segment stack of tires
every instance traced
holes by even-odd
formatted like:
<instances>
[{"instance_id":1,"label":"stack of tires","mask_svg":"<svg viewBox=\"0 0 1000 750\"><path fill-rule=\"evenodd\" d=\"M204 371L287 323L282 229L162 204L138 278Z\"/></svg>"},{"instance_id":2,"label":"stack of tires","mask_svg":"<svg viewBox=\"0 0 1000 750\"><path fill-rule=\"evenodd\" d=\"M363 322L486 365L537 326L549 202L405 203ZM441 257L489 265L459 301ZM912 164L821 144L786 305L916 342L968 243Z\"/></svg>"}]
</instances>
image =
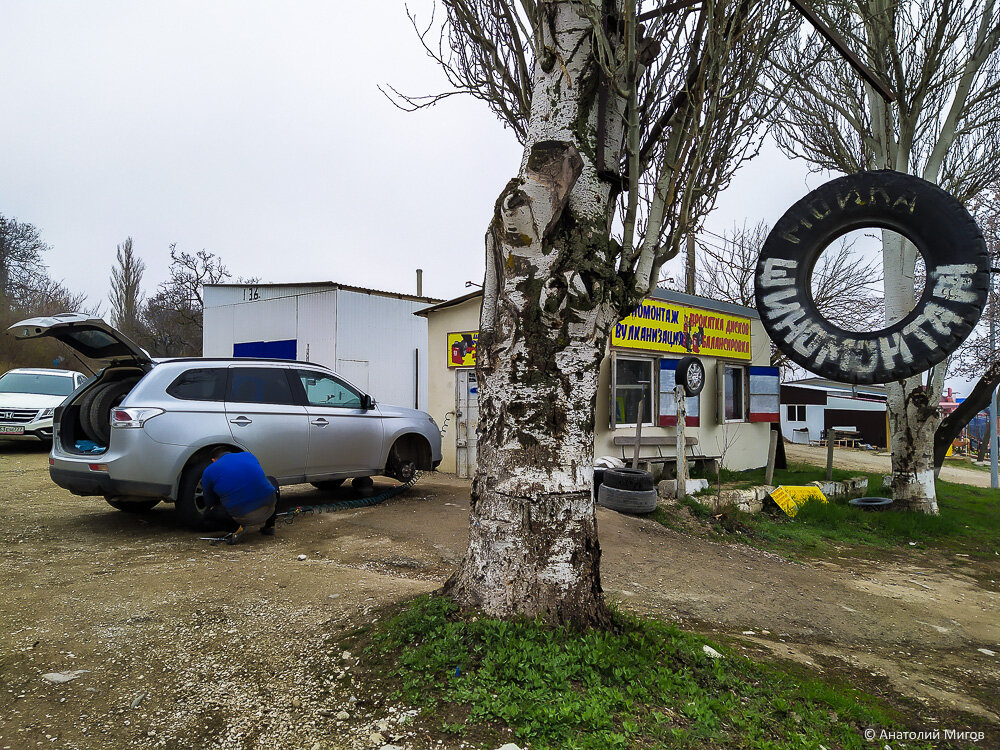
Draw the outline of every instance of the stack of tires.
<instances>
[{"instance_id":1,"label":"stack of tires","mask_svg":"<svg viewBox=\"0 0 1000 750\"><path fill-rule=\"evenodd\" d=\"M138 381L138 378L129 378L124 380L99 384L92 388L83 395L79 402L79 420L85 434L89 439L101 446L109 445L111 428L110 419L112 409L119 406Z\"/></svg>"},{"instance_id":2,"label":"stack of tires","mask_svg":"<svg viewBox=\"0 0 1000 750\"><path fill-rule=\"evenodd\" d=\"M631 468L610 468L604 470L602 479L597 492L598 503L602 506L622 513L635 514L649 513L656 509L658 496L654 484L653 476L650 472Z\"/></svg>"}]
</instances>

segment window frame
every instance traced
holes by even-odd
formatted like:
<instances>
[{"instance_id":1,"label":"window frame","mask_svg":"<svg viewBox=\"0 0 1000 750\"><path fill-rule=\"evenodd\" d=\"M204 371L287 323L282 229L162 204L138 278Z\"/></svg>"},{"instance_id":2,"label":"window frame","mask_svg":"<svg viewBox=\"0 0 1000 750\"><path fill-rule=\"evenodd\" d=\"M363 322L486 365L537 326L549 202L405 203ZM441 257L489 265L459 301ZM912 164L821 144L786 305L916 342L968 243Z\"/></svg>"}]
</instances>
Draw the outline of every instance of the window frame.
<instances>
[{"instance_id":1,"label":"window frame","mask_svg":"<svg viewBox=\"0 0 1000 750\"><path fill-rule=\"evenodd\" d=\"M364 410L364 401L366 394L360 389L349 383L332 372L297 367L289 369L289 377L292 383L293 391L293 396L299 399L299 405L309 408L332 408L352 410ZM352 406L333 404L313 404L308 399L306 388L302 383L300 373L310 374L331 379L347 390L358 395L359 401L359 406Z\"/></svg>"},{"instance_id":2,"label":"window frame","mask_svg":"<svg viewBox=\"0 0 1000 750\"><path fill-rule=\"evenodd\" d=\"M191 367L178 374L164 390L168 396L179 401L210 402L222 403L226 401L226 397L229 392L229 388L231 368L225 367ZM217 398L188 398L175 395L171 390L175 387L180 379L192 372L207 371L222 371L222 389L221 397Z\"/></svg>"},{"instance_id":3,"label":"window frame","mask_svg":"<svg viewBox=\"0 0 1000 750\"><path fill-rule=\"evenodd\" d=\"M720 362L721 376L718 386L720 395L719 406L721 410L719 424L737 424L749 422L749 405L748 401L749 381L749 369L747 365L727 362ZM726 402L727 370L740 371L741 395L740 404L741 416L737 418L729 418L725 410ZM733 399L735 405L737 399Z\"/></svg>"},{"instance_id":4,"label":"window frame","mask_svg":"<svg viewBox=\"0 0 1000 750\"><path fill-rule=\"evenodd\" d=\"M618 387L617 378L617 364L619 360L634 361L645 363L648 367L650 376L649 385L649 421L642 421L643 426L656 427L658 420L657 396L658 380L658 357L638 355L630 353L624 354L617 352L613 352L611 364L610 409L609 420L611 429L622 429L633 428L637 427L637 422L617 422L616 396Z\"/></svg>"},{"instance_id":5,"label":"window frame","mask_svg":"<svg viewBox=\"0 0 1000 750\"><path fill-rule=\"evenodd\" d=\"M288 367L268 367L257 365L230 365L225 394L225 403L282 406L302 406L301 398L295 387L297 379ZM248 370L260 370L277 372L282 374L289 389L290 400L288 402L258 401L249 402L236 400L231 398L234 394L234 386L235 376L238 371L246 371Z\"/></svg>"}]
</instances>

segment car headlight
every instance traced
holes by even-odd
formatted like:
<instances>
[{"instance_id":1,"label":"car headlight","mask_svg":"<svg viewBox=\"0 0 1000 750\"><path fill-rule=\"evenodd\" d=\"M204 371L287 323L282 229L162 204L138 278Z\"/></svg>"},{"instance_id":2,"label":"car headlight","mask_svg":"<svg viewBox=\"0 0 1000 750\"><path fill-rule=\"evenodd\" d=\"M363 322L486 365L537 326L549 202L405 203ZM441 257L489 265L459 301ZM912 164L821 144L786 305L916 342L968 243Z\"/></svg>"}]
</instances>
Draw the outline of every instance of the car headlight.
<instances>
[{"instance_id":1,"label":"car headlight","mask_svg":"<svg viewBox=\"0 0 1000 750\"><path fill-rule=\"evenodd\" d=\"M111 426L115 428L142 428L147 421L160 414L164 413L164 410L159 408L116 408L111 410Z\"/></svg>"},{"instance_id":2,"label":"car headlight","mask_svg":"<svg viewBox=\"0 0 1000 750\"><path fill-rule=\"evenodd\" d=\"M45 418L52 417L54 414L55 408L45 408L40 414L38 418L42 419Z\"/></svg>"}]
</instances>

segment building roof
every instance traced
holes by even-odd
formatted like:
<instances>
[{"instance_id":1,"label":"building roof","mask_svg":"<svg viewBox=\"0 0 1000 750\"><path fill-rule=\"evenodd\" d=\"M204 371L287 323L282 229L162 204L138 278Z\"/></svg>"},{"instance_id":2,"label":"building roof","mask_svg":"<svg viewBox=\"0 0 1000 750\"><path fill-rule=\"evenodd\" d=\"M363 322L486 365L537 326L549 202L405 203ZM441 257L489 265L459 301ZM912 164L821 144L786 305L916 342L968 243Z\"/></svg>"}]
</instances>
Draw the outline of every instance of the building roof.
<instances>
[{"instance_id":1,"label":"building roof","mask_svg":"<svg viewBox=\"0 0 1000 750\"><path fill-rule=\"evenodd\" d=\"M670 289L657 288L650 296L655 299L676 303L682 305L696 307L734 315L759 319L759 313L752 308L727 302L690 294Z\"/></svg>"},{"instance_id":2,"label":"building roof","mask_svg":"<svg viewBox=\"0 0 1000 750\"><path fill-rule=\"evenodd\" d=\"M343 284L331 281L294 282L271 283L228 283L206 284L205 287L217 287L221 288L232 287L244 287L249 286L275 288L289 287L303 287L336 289L418 302L423 302L431 304L443 302L440 298L413 295Z\"/></svg>"},{"instance_id":3,"label":"building roof","mask_svg":"<svg viewBox=\"0 0 1000 750\"><path fill-rule=\"evenodd\" d=\"M818 377L809 377L792 381L785 381L785 385L816 389L840 393L877 396L884 399L887 394L885 385L854 385Z\"/></svg>"},{"instance_id":4,"label":"building roof","mask_svg":"<svg viewBox=\"0 0 1000 750\"><path fill-rule=\"evenodd\" d=\"M755 309L734 304L689 294L673 290L657 288L650 297L655 299L698 308L758 319L759 315ZM483 292L479 289L469 293L417 311L413 314L426 317L429 313L461 304L477 297L481 297Z\"/></svg>"}]
</instances>

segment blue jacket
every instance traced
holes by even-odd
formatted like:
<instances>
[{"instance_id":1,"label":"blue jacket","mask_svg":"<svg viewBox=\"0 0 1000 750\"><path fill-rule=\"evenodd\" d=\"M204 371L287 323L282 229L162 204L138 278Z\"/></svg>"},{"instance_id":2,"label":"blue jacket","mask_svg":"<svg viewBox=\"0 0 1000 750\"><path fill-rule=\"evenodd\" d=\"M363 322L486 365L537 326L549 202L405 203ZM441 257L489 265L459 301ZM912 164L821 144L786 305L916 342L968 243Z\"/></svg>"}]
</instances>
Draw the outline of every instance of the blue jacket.
<instances>
[{"instance_id":1,"label":"blue jacket","mask_svg":"<svg viewBox=\"0 0 1000 750\"><path fill-rule=\"evenodd\" d=\"M245 515L263 506L270 504L274 499L275 490L256 458L251 452L225 454L208 466L203 473L201 482L207 505L210 507L220 502L229 514L234 517Z\"/></svg>"}]
</instances>

